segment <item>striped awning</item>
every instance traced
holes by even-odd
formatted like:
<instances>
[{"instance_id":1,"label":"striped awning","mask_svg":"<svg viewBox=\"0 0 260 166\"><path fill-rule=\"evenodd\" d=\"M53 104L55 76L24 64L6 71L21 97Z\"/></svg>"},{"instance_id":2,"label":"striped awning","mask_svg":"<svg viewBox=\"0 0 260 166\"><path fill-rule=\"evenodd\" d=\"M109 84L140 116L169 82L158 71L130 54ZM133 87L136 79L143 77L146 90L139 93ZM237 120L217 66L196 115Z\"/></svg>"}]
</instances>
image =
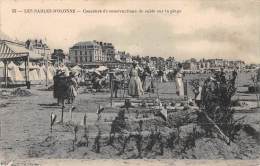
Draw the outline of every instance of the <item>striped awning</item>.
<instances>
[{"instance_id":1,"label":"striped awning","mask_svg":"<svg viewBox=\"0 0 260 166\"><path fill-rule=\"evenodd\" d=\"M22 47L19 50L19 52L12 50L10 46L5 42L4 41L0 41L0 58L1 60L10 59L20 58L25 57L29 55L29 52L26 52L26 49L21 46L17 45L16 47Z\"/></svg>"}]
</instances>

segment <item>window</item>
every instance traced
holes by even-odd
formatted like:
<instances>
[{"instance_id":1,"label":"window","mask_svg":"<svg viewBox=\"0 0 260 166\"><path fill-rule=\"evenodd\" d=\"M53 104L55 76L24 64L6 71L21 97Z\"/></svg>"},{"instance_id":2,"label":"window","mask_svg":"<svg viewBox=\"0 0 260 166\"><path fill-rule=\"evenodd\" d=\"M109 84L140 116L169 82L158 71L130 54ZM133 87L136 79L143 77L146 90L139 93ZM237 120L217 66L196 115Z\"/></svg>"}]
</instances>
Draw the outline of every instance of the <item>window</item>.
<instances>
[{"instance_id":1,"label":"window","mask_svg":"<svg viewBox=\"0 0 260 166\"><path fill-rule=\"evenodd\" d=\"M83 58L84 57L80 56L80 62L83 62Z\"/></svg>"},{"instance_id":2,"label":"window","mask_svg":"<svg viewBox=\"0 0 260 166\"><path fill-rule=\"evenodd\" d=\"M77 50L75 50L75 55L77 55Z\"/></svg>"},{"instance_id":3,"label":"window","mask_svg":"<svg viewBox=\"0 0 260 166\"><path fill-rule=\"evenodd\" d=\"M90 62L92 62L92 56L90 56Z\"/></svg>"},{"instance_id":4,"label":"window","mask_svg":"<svg viewBox=\"0 0 260 166\"><path fill-rule=\"evenodd\" d=\"M75 58L75 62L78 63L78 60L76 55Z\"/></svg>"},{"instance_id":5,"label":"window","mask_svg":"<svg viewBox=\"0 0 260 166\"><path fill-rule=\"evenodd\" d=\"M80 55L82 55L82 51L80 51Z\"/></svg>"},{"instance_id":6,"label":"window","mask_svg":"<svg viewBox=\"0 0 260 166\"><path fill-rule=\"evenodd\" d=\"M85 62L89 61L87 60L87 56L85 56Z\"/></svg>"}]
</instances>

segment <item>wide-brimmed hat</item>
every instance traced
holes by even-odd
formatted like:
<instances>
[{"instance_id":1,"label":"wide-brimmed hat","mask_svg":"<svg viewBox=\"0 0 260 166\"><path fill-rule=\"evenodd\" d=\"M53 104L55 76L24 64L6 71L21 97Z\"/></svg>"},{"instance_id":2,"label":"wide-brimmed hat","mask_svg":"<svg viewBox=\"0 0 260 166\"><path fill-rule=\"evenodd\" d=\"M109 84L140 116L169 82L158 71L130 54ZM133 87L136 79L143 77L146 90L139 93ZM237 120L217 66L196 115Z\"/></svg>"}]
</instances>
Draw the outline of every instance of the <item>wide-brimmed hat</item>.
<instances>
[{"instance_id":1,"label":"wide-brimmed hat","mask_svg":"<svg viewBox=\"0 0 260 166\"><path fill-rule=\"evenodd\" d=\"M101 74L99 71L95 70L94 73L98 75L102 75Z\"/></svg>"}]
</instances>

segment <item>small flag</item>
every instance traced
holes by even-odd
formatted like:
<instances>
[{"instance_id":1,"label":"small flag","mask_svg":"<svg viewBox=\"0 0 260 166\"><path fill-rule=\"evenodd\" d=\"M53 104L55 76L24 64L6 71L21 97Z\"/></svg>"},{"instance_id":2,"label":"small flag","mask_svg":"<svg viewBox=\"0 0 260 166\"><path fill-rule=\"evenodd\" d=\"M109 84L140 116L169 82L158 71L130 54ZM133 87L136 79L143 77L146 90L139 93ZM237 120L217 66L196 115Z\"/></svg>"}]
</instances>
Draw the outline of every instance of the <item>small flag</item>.
<instances>
[{"instance_id":1,"label":"small flag","mask_svg":"<svg viewBox=\"0 0 260 166\"><path fill-rule=\"evenodd\" d=\"M51 113L51 126L53 126L56 120L56 116L57 117L55 114Z\"/></svg>"},{"instance_id":2,"label":"small flag","mask_svg":"<svg viewBox=\"0 0 260 166\"><path fill-rule=\"evenodd\" d=\"M87 119L86 113L83 118L83 125L86 126L86 117Z\"/></svg>"},{"instance_id":3,"label":"small flag","mask_svg":"<svg viewBox=\"0 0 260 166\"><path fill-rule=\"evenodd\" d=\"M74 133L77 133L78 131L78 126L76 126L78 125L74 126Z\"/></svg>"},{"instance_id":4,"label":"small flag","mask_svg":"<svg viewBox=\"0 0 260 166\"><path fill-rule=\"evenodd\" d=\"M163 107L162 106L159 112L159 116L163 118L164 121L167 121L167 109L166 109Z\"/></svg>"},{"instance_id":5,"label":"small flag","mask_svg":"<svg viewBox=\"0 0 260 166\"><path fill-rule=\"evenodd\" d=\"M72 119L72 112L77 108L73 106L72 106L70 110L70 111L71 121Z\"/></svg>"},{"instance_id":6,"label":"small flag","mask_svg":"<svg viewBox=\"0 0 260 166\"><path fill-rule=\"evenodd\" d=\"M72 112L77 108L73 106L72 106L70 110L70 112Z\"/></svg>"},{"instance_id":7,"label":"small flag","mask_svg":"<svg viewBox=\"0 0 260 166\"><path fill-rule=\"evenodd\" d=\"M104 111L104 107L101 107L100 103L99 105L96 113L99 115L100 114Z\"/></svg>"}]
</instances>

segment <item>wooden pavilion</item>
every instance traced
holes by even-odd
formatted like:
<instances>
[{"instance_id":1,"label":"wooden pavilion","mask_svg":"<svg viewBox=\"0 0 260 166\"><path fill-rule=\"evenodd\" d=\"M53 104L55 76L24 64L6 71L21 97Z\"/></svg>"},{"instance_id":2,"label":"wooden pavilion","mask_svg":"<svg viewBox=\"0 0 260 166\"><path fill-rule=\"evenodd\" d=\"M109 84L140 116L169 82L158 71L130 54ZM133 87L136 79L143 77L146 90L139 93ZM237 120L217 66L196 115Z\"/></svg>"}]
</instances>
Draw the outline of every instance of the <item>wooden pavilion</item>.
<instances>
[{"instance_id":1,"label":"wooden pavilion","mask_svg":"<svg viewBox=\"0 0 260 166\"><path fill-rule=\"evenodd\" d=\"M8 79L8 63L11 61L24 61L24 65L25 71L24 69L25 75L25 83L28 89L29 87L30 89L29 67L28 69L29 60L39 60L44 58L39 54L37 54L30 50L25 48L25 45L22 43L15 42L6 40L0 40L0 61L3 61L4 65L4 77L0 80L5 82L5 87L9 86L8 85L9 80Z\"/></svg>"}]
</instances>

